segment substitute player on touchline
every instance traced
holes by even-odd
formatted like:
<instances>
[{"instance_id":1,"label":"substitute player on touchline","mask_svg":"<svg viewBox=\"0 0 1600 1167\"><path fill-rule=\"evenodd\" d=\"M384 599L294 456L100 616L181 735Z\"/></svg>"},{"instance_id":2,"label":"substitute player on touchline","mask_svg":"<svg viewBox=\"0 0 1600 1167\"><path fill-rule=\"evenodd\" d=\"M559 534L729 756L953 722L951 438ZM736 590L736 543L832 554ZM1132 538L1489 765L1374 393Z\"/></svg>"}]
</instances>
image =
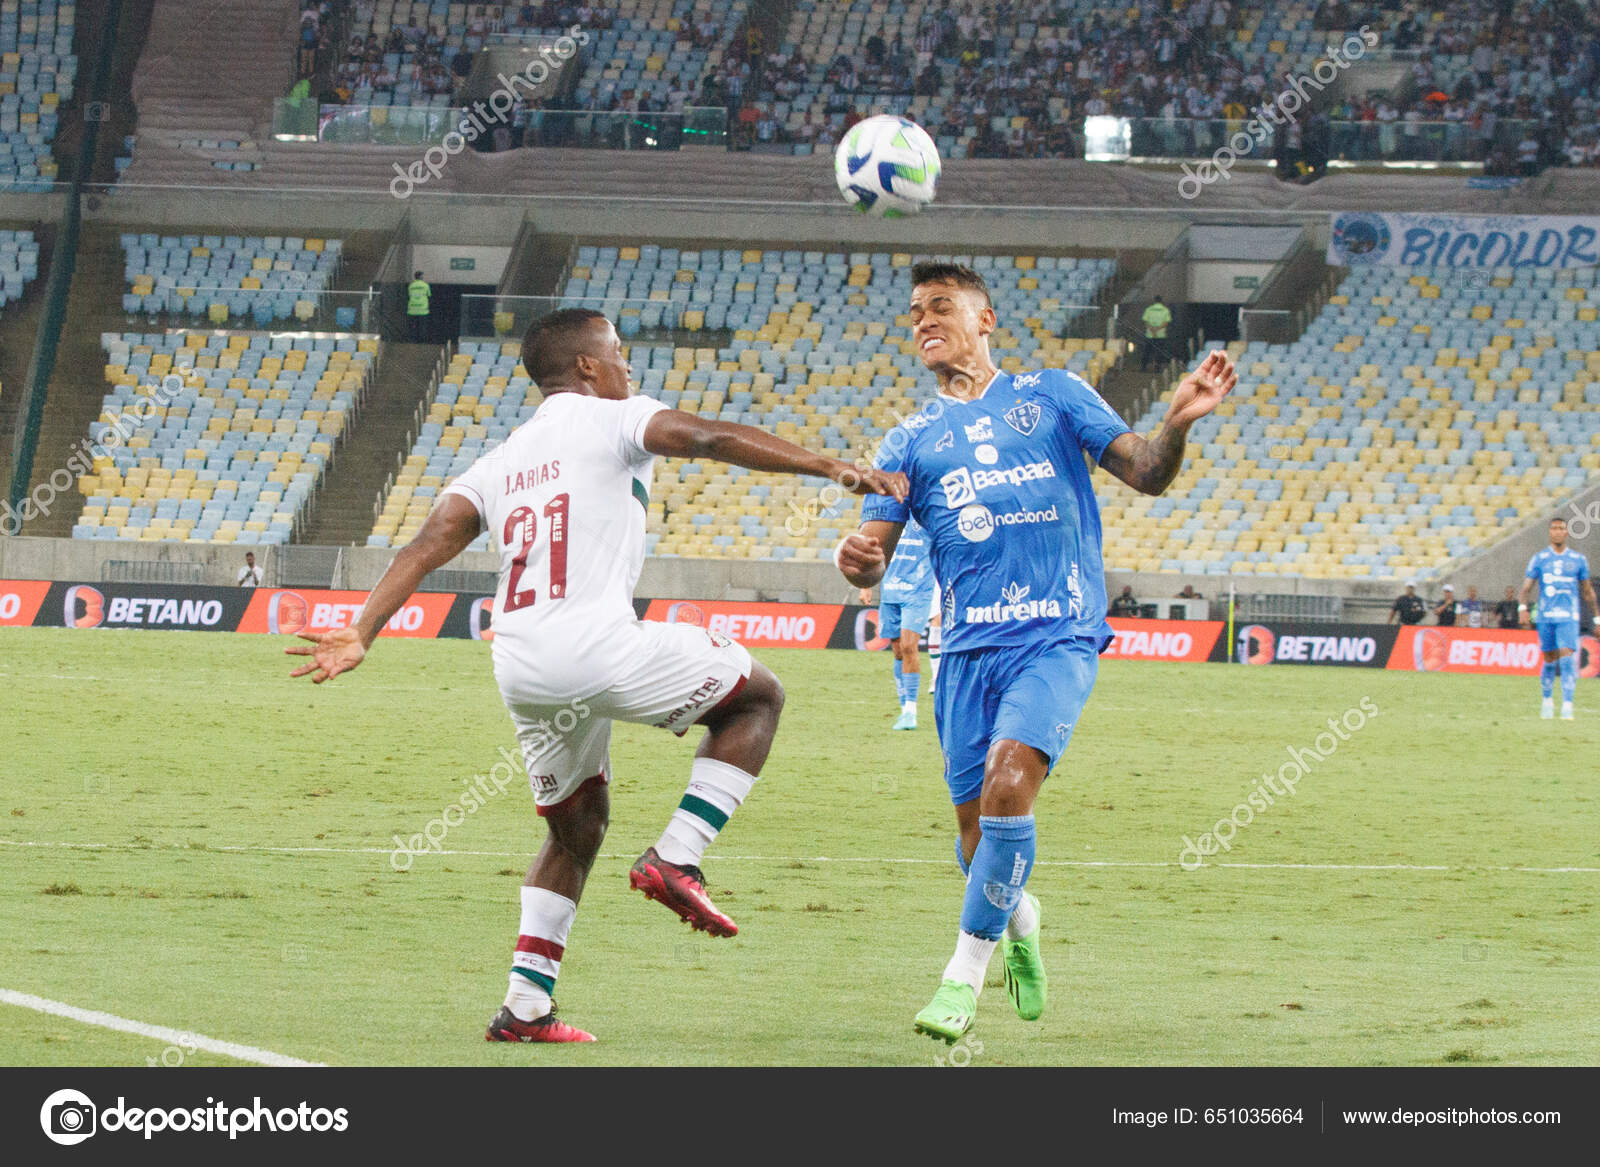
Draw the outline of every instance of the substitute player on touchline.
<instances>
[{"instance_id":1,"label":"substitute player on touchline","mask_svg":"<svg viewBox=\"0 0 1600 1167\"><path fill-rule=\"evenodd\" d=\"M533 324L523 343L523 363L545 397L535 414L448 486L414 540L396 555L351 628L302 637L311 642L286 651L314 658L292 673L321 683L359 666L379 631L431 571L451 561L486 528L500 556L492 651L496 681L516 729L537 808L549 831L522 887L520 928L504 1003L485 1032L488 1041L591 1042L593 1036L556 1019L552 995L582 890L608 826L611 767L608 748L612 720L638 722L682 733L696 723L707 727L692 764L688 789L659 839L630 869L630 885L714 936L733 936L738 928L708 898L699 864L704 851L749 793L771 748L784 698L778 679L739 644L699 626L637 621L631 601L644 556L649 487L656 455L714 459L754 469L827 477L857 494L883 490L904 497L904 479L816 454L752 427L701 419L630 392L631 369L613 324L597 311L565 308Z\"/></svg>"},{"instance_id":2,"label":"substitute player on touchline","mask_svg":"<svg viewBox=\"0 0 1600 1167\"><path fill-rule=\"evenodd\" d=\"M908 519L926 531L942 596L943 660L934 711L958 825L957 858L968 876L956 946L936 995L914 1021L917 1030L952 1043L971 1027L990 956L1002 938L1006 987L1017 1014L1030 1021L1043 1014L1047 982L1039 951L1039 903L1025 888L1035 857L1034 804L1043 782L1066 748L1096 677L1099 653L1109 644L1099 513L1084 455L1139 491L1160 495L1179 473L1189 426L1212 411L1238 380L1227 354L1215 350L1176 387L1161 429L1149 440L1134 434L1092 387L1072 373L1052 368L1014 375L997 370L988 346L997 321L983 277L969 268L947 262L915 265L910 310L913 344L939 383L944 410L919 412L885 437L876 464L908 476L907 498L865 500L860 531L841 540L834 559L849 583L867 588L879 580Z\"/></svg>"},{"instance_id":3,"label":"substitute player on touchline","mask_svg":"<svg viewBox=\"0 0 1600 1167\"><path fill-rule=\"evenodd\" d=\"M1578 664L1577 652L1581 619L1580 592L1594 610L1594 627L1600 634L1600 611L1585 555L1567 547L1568 524L1558 516L1549 522L1549 546L1535 553L1526 570L1517 608L1523 624L1528 623L1528 602L1537 587L1539 597L1536 623L1543 659L1540 675L1542 697L1541 717L1548 720L1554 716L1553 689L1555 678L1559 674L1562 696L1561 719L1573 720Z\"/></svg>"}]
</instances>

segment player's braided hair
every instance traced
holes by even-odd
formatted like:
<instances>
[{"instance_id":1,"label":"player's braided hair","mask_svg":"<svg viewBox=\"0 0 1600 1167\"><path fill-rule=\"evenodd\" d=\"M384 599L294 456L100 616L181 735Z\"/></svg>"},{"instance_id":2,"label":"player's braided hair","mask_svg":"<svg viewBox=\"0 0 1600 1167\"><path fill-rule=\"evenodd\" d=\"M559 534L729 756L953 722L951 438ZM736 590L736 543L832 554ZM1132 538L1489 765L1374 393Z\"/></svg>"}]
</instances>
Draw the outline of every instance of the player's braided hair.
<instances>
[{"instance_id":1,"label":"player's braided hair","mask_svg":"<svg viewBox=\"0 0 1600 1167\"><path fill-rule=\"evenodd\" d=\"M913 287L929 283L947 283L979 293L991 307L992 302L988 286L981 274L967 266L951 262L925 261L913 265L911 273Z\"/></svg>"},{"instance_id":2,"label":"player's braided hair","mask_svg":"<svg viewBox=\"0 0 1600 1167\"><path fill-rule=\"evenodd\" d=\"M593 321L608 319L604 313L593 309L573 307L556 310L532 322L525 335L522 347L522 361L531 380L542 386L548 381L557 381L572 371L575 358L584 352L586 335Z\"/></svg>"}]
</instances>

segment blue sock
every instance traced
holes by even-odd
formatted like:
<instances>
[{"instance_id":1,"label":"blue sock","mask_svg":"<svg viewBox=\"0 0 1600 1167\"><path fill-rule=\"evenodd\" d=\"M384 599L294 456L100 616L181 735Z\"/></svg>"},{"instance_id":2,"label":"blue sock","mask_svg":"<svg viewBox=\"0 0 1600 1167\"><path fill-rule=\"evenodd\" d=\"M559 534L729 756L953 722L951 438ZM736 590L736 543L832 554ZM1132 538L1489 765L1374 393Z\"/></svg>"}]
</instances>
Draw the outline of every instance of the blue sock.
<instances>
[{"instance_id":1,"label":"blue sock","mask_svg":"<svg viewBox=\"0 0 1600 1167\"><path fill-rule=\"evenodd\" d=\"M1545 699L1551 698L1555 679L1558 671L1557 662L1545 661L1542 666L1540 674L1540 681L1542 694Z\"/></svg>"},{"instance_id":2,"label":"blue sock","mask_svg":"<svg viewBox=\"0 0 1600 1167\"><path fill-rule=\"evenodd\" d=\"M1034 815L1008 817L980 816L982 836L973 858L961 915L961 931L988 940L999 940L1020 900L1035 857L1036 840Z\"/></svg>"},{"instance_id":3,"label":"blue sock","mask_svg":"<svg viewBox=\"0 0 1600 1167\"><path fill-rule=\"evenodd\" d=\"M1560 658L1559 663L1560 682L1563 701L1569 703L1574 699L1577 676L1577 657L1575 653Z\"/></svg>"},{"instance_id":4,"label":"blue sock","mask_svg":"<svg viewBox=\"0 0 1600 1167\"><path fill-rule=\"evenodd\" d=\"M903 673L903 687L902 704L909 703L913 704L917 701L920 685L920 673Z\"/></svg>"},{"instance_id":5,"label":"blue sock","mask_svg":"<svg viewBox=\"0 0 1600 1167\"><path fill-rule=\"evenodd\" d=\"M902 665L902 661L897 657L894 661L894 668L893 668L897 698L900 704L904 704L904 678Z\"/></svg>"},{"instance_id":6,"label":"blue sock","mask_svg":"<svg viewBox=\"0 0 1600 1167\"><path fill-rule=\"evenodd\" d=\"M970 864L965 856L961 836L958 834L955 841L955 850L957 862L962 872L963 876L967 876L970 870Z\"/></svg>"}]
</instances>

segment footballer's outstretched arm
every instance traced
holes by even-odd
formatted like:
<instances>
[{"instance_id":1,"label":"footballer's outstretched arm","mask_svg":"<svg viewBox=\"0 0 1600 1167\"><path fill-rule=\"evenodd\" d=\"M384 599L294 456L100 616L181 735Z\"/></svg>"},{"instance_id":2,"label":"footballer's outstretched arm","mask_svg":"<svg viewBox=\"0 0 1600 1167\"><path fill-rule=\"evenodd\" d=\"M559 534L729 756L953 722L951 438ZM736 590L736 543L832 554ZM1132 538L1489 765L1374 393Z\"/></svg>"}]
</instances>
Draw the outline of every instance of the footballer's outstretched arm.
<instances>
[{"instance_id":1,"label":"footballer's outstretched arm","mask_svg":"<svg viewBox=\"0 0 1600 1167\"><path fill-rule=\"evenodd\" d=\"M291 672L291 678L313 673L313 683L321 683L358 666L383 626L406 602L429 572L446 564L467 548L482 528L477 508L460 495L448 494L441 498L412 542L398 552L368 598L354 626L319 634L306 632L299 634L308 644L290 646L286 654L311 657L312 661Z\"/></svg>"},{"instance_id":2,"label":"footballer's outstretched arm","mask_svg":"<svg viewBox=\"0 0 1600 1167\"><path fill-rule=\"evenodd\" d=\"M905 476L874 469L866 469L806 449L754 427L705 419L680 411L668 409L655 414L645 427L642 445L653 455L711 459L759 471L784 472L828 478L854 494L887 494L902 502L907 490Z\"/></svg>"},{"instance_id":3,"label":"footballer's outstretched arm","mask_svg":"<svg viewBox=\"0 0 1600 1167\"><path fill-rule=\"evenodd\" d=\"M880 520L869 520L862 524L860 531L846 536L835 551L834 560L847 581L858 588L869 589L879 582L886 571L904 527L903 523Z\"/></svg>"},{"instance_id":4,"label":"footballer's outstretched arm","mask_svg":"<svg viewBox=\"0 0 1600 1167\"><path fill-rule=\"evenodd\" d=\"M1212 350L1197 368L1179 383L1160 428L1150 440L1131 433L1122 434L1107 446L1099 462L1102 467L1135 489L1150 495L1162 494L1181 470L1187 433L1194 422L1212 412L1237 383L1238 375L1234 365L1223 350Z\"/></svg>"}]
</instances>

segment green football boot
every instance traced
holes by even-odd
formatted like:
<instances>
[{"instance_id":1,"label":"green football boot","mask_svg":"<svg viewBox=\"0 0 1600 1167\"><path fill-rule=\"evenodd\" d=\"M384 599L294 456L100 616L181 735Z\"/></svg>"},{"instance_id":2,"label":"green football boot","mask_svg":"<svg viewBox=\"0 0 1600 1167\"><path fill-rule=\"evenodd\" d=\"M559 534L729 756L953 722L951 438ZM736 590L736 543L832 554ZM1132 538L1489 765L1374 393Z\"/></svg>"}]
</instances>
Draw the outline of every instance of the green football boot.
<instances>
[{"instance_id":1,"label":"green football boot","mask_svg":"<svg viewBox=\"0 0 1600 1167\"><path fill-rule=\"evenodd\" d=\"M1017 1014L1021 1019L1029 1021L1037 1020L1044 1011L1047 995L1047 978L1040 952L1040 928L1036 927L1030 936L1017 940L1006 937L1002 939L1002 950L1005 988ZM1031 893L1024 892L1038 914L1040 901Z\"/></svg>"},{"instance_id":2,"label":"green football boot","mask_svg":"<svg viewBox=\"0 0 1600 1167\"><path fill-rule=\"evenodd\" d=\"M916 1032L953 1044L972 1027L976 1006L976 994L971 986L962 982L946 979L942 983L929 1005L916 1015L914 1026Z\"/></svg>"}]
</instances>

